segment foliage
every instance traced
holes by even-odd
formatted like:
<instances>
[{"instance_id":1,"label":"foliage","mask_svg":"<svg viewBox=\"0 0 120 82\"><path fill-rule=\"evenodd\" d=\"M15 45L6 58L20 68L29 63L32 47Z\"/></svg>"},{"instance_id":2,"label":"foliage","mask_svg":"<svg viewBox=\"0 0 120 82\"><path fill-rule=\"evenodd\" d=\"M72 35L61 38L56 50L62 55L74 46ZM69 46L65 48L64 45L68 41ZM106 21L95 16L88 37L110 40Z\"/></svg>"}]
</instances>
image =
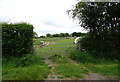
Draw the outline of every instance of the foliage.
<instances>
[{"instance_id":1,"label":"foliage","mask_svg":"<svg viewBox=\"0 0 120 82\"><path fill-rule=\"evenodd\" d=\"M51 34L47 33L46 36L49 37L69 37L70 36L69 33L65 33L55 34Z\"/></svg>"},{"instance_id":2,"label":"foliage","mask_svg":"<svg viewBox=\"0 0 120 82\"><path fill-rule=\"evenodd\" d=\"M80 32L74 32L71 34L73 38L75 36L78 37L79 37L83 34Z\"/></svg>"},{"instance_id":3,"label":"foliage","mask_svg":"<svg viewBox=\"0 0 120 82\"><path fill-rule=\"evenodd\" d=\"M54 34L51 36L55 37L59 37L61 35L57 34Z\"/></svg>"},{"instance_id":4,"label":"foliage","mask_svg":"<svg viewBox=\"0 0 120 82\"><path fill-rule=\"evenodd\" d=\"M25 55L21 57L10 57L9 60L5 58L1 59L3 60L3 63L1 64L6 65L9 67L23 67L35 64L35 63L39 63L41 66L43 63L40 58L40 57L37 56L32 54L27 54L29 55Z\"/></svg>"},{"instance_id":5,"label":"foliage","mask_svg":"<svg viewBox=\"0 0 120 82\"><path fill-rule=\"evenodd\" d=\"M84 63L93 63L97 64L103 62L101 63L105 62L104 63L106 62L110 62L110 59L106 59L102 58L104 59L100 58L97 58L89 54L90 53L83 50L83 51L74 50L76 51L71 51L70 58L77 61L77 62Z\"/></svg>"},{"instance_id":6,"label":"foliage","mask_svg":"<svg viewBox=\"0 0 120 82\"><path fill-rule=\"evenodd\" d=\"M35 55L27 55L23 57L13 57L8 60L7 61L4 57L3 59L2 74L2 79L5 80L43 80L47 77L50 72L50 71L47 65L41 61L40 57Z\"/></svg>"},{"instance_id":7,"label":"foliage","mask_svg":"<svg viewBox=\"0 0 120 82\"><path fill-rule=\"evenodd\" d=\"M69 37L69 34L67 33L60 33L59 36L62 37Z\"/></svg>"},{"instance_id":8,"label":"foliage","mask_svg":"<svg viewBox=\"0 0 120 82\"><path fill-rule=\"evenodd\" d=\"M113 59L119 59L119 55L120 47L119 45L120 41L119 37L120 35L120 23L119 25L120 17L120 3L116 2L112 3L106 2L97 3L99 2L94 3L92 2L84 3L86 2L78 2L74 7L73 9L69 11L71 13L72 17L79 20L79 22L83 28L84 26L84 28L89 31L88 37L84 39L81 41L82 45L82 47L86 50L92 52L89 54L96 56L94 57L99 57Z\"/></svg>"},{"instance_id":9,"label":"foliage","mask_svg":"<svg viewBox=\"0 0 120 82\"><path fill-rule=\"evenodd\" d=\"M76 50L77 51L72 51L70 57L71 58L74 60L75 60L82 63L93 62L91 63L97 62L99 61L97 61L91 56L87 53L82 51L81 52Z\"/></svg>"},{"instance_id":10,"label":"foliage","mask_svg":"<svg viewBox=\"0 0 120 82\"><path fill-rule=\"evenodd\" d=\"M45 35L48 37L52 37L52 35L48 33Z\"/></svg>"},{"instance_id":11,"label":"foliage","mask_svg":"<svg viewBox=\"0 0 120 82\"><path fill-rule=\"evenodd\" d=\"M12 56L17 57L22 56L26 54L32 53L33 51L33 42L32 44L33 40L32 42L33 38L33 26L31 24L25 23L14 23L16 24L9 23L11 24L6 23L2 23L2 42L3 40L2 47L2 51L3 57L10 57Z\"/></svg>"},{"instance_id":12,"label":"foliage","mask_svg":"<svg viewBox=\"0 0 120 82\"><path fill-rule=\"evenodd\" d=\"M40 36L40 38L45 38L45 36Z\"/></svg>"},{"instance_id":13,"label":"foliage","mask_svg":"<svg viewBox=\"0 0 120 82\"><path fill-rule=\"evenodd\" d=\"M86 34L87 33L76 32L71 33L73 34L65 33L53 34L47 33L46 36L49 37L71 37L69 36L75 37L73 36L79 37Z\"/></svg>"},{"instance_id":14,"label":"foliage","mask_svg":"<svg viewBox=\"0 0 120 82\"><path fill-rule=\"evenodd\" d=\"M119 75L119 66L118 68L119 64L119 61L108 60L99 58L95 58L88 54L87 52L79 51L75 50L77 51L71 52L70 57L71 59L76 60L78 64L80 64L81 67L83 67L89 71L93 73L98 73L106 76L112 78L116 78L117 79Z\"/></svg>"},{"instance_id":15,"label":"foliage","mask_svg":"<svg viewBox=\"0 0 120 82\"><path fill-rule=\"evenodd\" d=\"M33 37L38 37L38 34L35 32L33 32Z\"/></svg>"}]
</instances>

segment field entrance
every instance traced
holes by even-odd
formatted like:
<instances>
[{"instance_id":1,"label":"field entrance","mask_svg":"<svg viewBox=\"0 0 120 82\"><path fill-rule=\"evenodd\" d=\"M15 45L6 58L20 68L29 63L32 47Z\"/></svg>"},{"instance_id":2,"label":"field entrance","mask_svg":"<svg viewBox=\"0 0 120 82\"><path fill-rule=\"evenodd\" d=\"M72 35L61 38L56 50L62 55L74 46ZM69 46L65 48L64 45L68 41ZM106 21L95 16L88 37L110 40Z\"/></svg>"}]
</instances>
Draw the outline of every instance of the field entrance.
<instances>
[{"instance_id":1,"label":"field entrance","mask_svg":"<svg viewBox=\"0 0 120 82\"><path fill-rule=\"evenodd\" d=\"M35 42L36 42L34 46L36 48L36 52L38 56L39 55L43 58L48 58L54 55L67 56L69 56L70 52L75 50L77 47L76 48L77 45L73 43L74 39L75 38L39 38L41 39L36 39ZM44 46L40 46L42 45L38 43L40 43L40 41L43 41L47 44Z\"/></svg>"},{"instance_id":2,"label":"field entrance","mask_svg":"<svg viewBox=\"0 0 120 82\"><path fill-rule=\"evenodd\" d=\"M72 42L74 42L74 38L38 38L40 39L35 39L35 43L34 47L35 45L36 54L40 56L45 63L49 65L48 66L51 71L51 72L46 79L47 80L59 80L66 79L70 80L68 79L73 79L76 74L78 78L80 76L81 78L81 73L79 73L77 72L80 71L75 69L74 74L73 72L72 77L70 72L73 70L70 69L68 70L67 67L71 68L71 66L75 66L74 65L70 59L69 57L71 54L71 52L75 51L77 49L77 45ZM45 42L50 44L45 44L47 45L41 47L39 44L40 41L44 41ZM59 65L60 67L62 72L58 71L59 69ZM65 71L66 69L67 71ZM62 65L64 66L61 66ZM58 73L59 72L61 73ZM61 74L62 73L64 74Z\"/></svg>"},{"instance_id":3,"label":"field entrance","mask_svg":"<svg viewBox=\"0 0 120 82\"><path fill-rule=\"evenodd\" d=\"M103 69L107 70L111 70L113 68L111 67L105 67L104 64L105 66L104 62L100 64L98 63L99 64L90 63L92 62L83 63L76 61L78 59L73 60L72 58L71 60L71 56L78 55L79 60L82 61L86 61L90 59L91 58L90 56L83 53L80 54L80 50L78 53L77 46L77 45L73 43L75 38L71 37L72 38L40 38L34 39L34 43L35 53L41 58L43 62L47 64L49 69L52 72L44 79L47 80L83 80L81 79L88 80L104 80L111 79L101 74L104 73L104 71ZM41 41L46 43L47 44L43 46L42 47L40 43ZM115 64L116 69L113 71L115 71L115 75L117 75L117 64ZM111 72L108 72L110 71L105 71L105 72L106 75ZM113 72L110 73L112 74L113 76ZM101 66L101 68L98 67ZM103 72L101 71L102 69L103 71ZM110 63L106 64L107 65ZM116 76L115 77L116 79Z\"/></svg>"}]
</instances>

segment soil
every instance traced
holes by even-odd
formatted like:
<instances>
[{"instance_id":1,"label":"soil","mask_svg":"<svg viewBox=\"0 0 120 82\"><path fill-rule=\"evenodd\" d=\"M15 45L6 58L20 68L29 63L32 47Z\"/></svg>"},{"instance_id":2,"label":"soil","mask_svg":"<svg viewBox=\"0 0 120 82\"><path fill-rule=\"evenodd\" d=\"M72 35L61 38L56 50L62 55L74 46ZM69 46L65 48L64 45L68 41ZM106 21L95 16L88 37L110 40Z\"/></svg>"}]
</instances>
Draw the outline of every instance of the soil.
<instances>
[{"instance_id":1,"label":"soil","mask_svg":"<svg viewBox=\"0 0 120 82\"><path fill-rule=\"evenodd\" d=\"M81 79L84 80L110 80L110 78L104 76L94 73L88 73L90 74L85 74L85 78Z\"/></svg>"},{"instance_id":2,"label":"soil","mask_svg":"<svg viewBox=\"0 0 120 82\"><path fill-rule=\"evenodd\" d=\"M53 67L57 65L57 64L53 62L53 61L48 58L43 60L47 65L48 63L48 66L51 71L51 72L46 79L47 80L62 80L62 76L54 74Z\"/></svg>"}]
</instances>

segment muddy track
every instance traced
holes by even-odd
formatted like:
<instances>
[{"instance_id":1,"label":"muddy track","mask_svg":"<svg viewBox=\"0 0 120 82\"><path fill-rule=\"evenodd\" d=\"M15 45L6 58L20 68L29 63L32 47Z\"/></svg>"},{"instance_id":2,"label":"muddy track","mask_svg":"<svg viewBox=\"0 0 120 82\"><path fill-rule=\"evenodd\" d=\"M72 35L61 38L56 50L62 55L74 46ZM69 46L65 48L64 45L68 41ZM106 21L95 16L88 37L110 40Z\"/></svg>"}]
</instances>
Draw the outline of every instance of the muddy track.
<instances>
[{"instance_id":1,"label":"muddy track","mask_svg":"<svg viewBox=\"0 0 120 82\"><path fill-rule=\"evenodd\" d=\"M53 62L53 61L48 58L47 58L43 60L47 65L48 63L48 66L51 72L45 80L61 80L61 76L60 75L56 75L54 72L53 68L55 68L53 67L57 65L57 64Z\"/></svg>"},{"instance_id":2,"label":"muddy track","mask_svg":"<svg viewBox=\"0 0 120 82\"><path fill-rule=\"evenodd\" d=\"M99 74L93 73L88 73L90 74L85 74L83 79L82 77L80 80L109 80L111 79L107 77ZM71 62L72 63L78 65L78 64L75 60L69 59ZM89 70L85 67L83 67L83 68Z\"/></svg>"},{"instance_id":3,"label":"muddy track","mask_svg":"<svg viewBox=\"0 0 120 82\"><path fill-rule=\"evenodd\" d=\"M53 69L57 64L53 62L53 61L48 58L43 60L47 65L48 63L48 66L51 72L45 80L74 80L71 78L64 78L60 75L58 75L54 73L54 69ZM86 74L85 73L84 78L80 78L79 80L110 80L110 78L104 76L99 74L93 73L88 73L90 74ZM78 65L79 64L75 61L70 59L71 63ZM85 67L85 69L86 69L86 68ZM78 78L77 77L77 79L78 79Z\"/></svg>"},{"instance_id":4,"label":"muddy track","mask_svg":"<svg viewBox=\"0 0 120 82\"><path fill-rule=\"evenodd\" d=\"M59 65L53 62L53 61L48 58L43 60L47 65L48 63L48 66L51 72L45 80L45 81L50 80L71 80L71 78L64 78L63 76L55 74L54 71L54 67L57 65Z\"/></svg>"}]
</instances>

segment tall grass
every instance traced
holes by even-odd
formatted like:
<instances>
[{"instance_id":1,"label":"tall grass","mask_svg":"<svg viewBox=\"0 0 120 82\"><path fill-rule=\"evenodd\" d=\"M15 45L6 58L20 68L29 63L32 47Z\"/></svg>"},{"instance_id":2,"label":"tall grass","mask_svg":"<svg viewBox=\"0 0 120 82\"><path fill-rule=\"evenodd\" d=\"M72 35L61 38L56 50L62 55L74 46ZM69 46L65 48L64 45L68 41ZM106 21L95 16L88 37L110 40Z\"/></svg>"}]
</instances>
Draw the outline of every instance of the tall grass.
<instances>
[{"instance_id":1,"label":"tall grass","mask_svg":"<svg viewBox=\"0 0 120 82\"><path fill-rule=\"evenodd\" d=\"M7 58L7 61L4 57L3 59L3 63L2 76L3 80L43 80L47 77L50 72L50 71L47 65L42 61L41 62L41 58L39 56L33 55L27 55L25 56L17 58L13 57L12 57L8 60Z\"/></svg>"},{"instance_id":2,"label":"tall grass","mask_svg":"<svg viewBox=\"0 0 120 82\"><path fill-rule=\"evenodd\" d=\"M88 69L92 72L98 73L106 76L111 78L118 79L119 75L119 66L118 68L119 64L118 66L119 61L115 60L108 60L99 58L95 58L87 53L88 52L79 51L75 50L77 51L71 52L70 58L77 61L77 62Z\"/></svg>"}]
</instances>

